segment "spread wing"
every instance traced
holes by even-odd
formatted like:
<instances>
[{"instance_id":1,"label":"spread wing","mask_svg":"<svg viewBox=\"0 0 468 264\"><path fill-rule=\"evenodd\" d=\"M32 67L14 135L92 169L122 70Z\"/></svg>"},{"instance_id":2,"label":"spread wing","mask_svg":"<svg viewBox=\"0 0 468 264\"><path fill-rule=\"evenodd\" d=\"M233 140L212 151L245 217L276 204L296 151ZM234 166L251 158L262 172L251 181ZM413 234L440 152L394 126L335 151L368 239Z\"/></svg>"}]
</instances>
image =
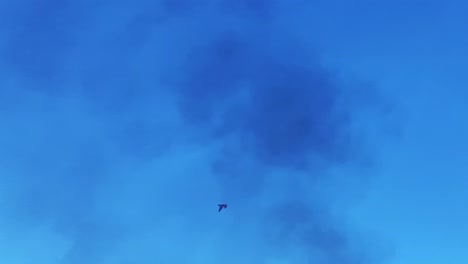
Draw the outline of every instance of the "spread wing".
<instances>
[{"instance_id":1,"label":"spread wing","mask_svg":"<svg viewBox=\"0 0 468 264\"><path fill-rule=\"evenodd\" d=\"M219 213L222 209L227 208L227 204L218 204L219 209L218 210Z\"/></svg>"}]
</instances>

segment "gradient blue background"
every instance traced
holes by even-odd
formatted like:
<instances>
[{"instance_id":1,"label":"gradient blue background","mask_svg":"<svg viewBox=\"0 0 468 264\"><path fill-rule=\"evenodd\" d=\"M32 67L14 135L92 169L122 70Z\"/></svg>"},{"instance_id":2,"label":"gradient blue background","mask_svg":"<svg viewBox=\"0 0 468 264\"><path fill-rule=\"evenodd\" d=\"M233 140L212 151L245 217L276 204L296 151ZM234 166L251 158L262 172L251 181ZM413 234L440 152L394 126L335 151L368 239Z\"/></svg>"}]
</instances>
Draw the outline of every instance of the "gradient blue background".
<instances>
[{"instance_id":1,"label":"gradient blue background","mask_svg":"<svg viewBox=\"0 0 468 264\"><path fill-rule=\"evenodd\" d=\"M47 264L252 263L277 264L296 263L358 264L371 263L408 264L468 264L468 2L460 0L355 1L245 0L64 1L2 0L0 10L0 262L10 264ZM229 207L218 214L217 203L229 203Z\"/></svg>"}]
</instances>

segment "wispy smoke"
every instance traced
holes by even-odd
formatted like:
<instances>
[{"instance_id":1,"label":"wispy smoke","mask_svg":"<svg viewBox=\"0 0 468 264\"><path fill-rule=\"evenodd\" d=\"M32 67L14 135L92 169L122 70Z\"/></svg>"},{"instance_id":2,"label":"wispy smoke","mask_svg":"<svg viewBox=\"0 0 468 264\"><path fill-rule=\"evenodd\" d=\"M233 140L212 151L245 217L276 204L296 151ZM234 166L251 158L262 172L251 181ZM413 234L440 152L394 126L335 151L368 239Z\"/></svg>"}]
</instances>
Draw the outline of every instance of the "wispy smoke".
<instances>
[{"instance_id":1,"label":"wispy smoke","mask_svg":"<svg viewBox=\"0 0 468 264\"><path fill-rule=\"evenodd\" d=\"M368 248L348 233L343 221L334 218L332 204L326 199L335 195L319 189L335 182L328 169L339 168L367 158L367 149L354 125L362 91L356 92L322 62L314 50L310 50L276 18L292 15L281 10L307 7L298 2L255 0L228 4L221 1L165 1L136 5L116 2L100 6L84 2L80 4L50 2L22 13L21 22L13 17L3 19L18 26L9 29L1 53L7 55L3 67L11 73L4 81L3 98L9 98L1 109L4 130L1 134L1 184L10 190L2 195L9 200L2 209L5 219L13 219L1 229L11 228L16 236L21 236L23 230L42 228L61 238L61 242L50 241L38 246L60 248L34 263L210 263L277 263L273 259L287 259L296 263L323 263L360 264L369 262ZM230 204L221 216L216 213L216 205L219 201ZM370 86L368 94L376 94Z\"/></svg>"}]
</instances>

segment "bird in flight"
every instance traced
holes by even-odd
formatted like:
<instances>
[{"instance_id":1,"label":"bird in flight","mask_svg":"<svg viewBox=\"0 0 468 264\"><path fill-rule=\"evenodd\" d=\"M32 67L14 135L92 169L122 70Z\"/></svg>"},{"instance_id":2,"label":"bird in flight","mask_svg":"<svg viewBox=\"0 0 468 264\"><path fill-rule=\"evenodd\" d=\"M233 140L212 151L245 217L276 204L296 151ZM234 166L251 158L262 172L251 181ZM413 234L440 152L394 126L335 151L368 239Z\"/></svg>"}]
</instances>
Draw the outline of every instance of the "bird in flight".
<instances>
[{"instance_id":1,"label":"bird in flight","mask_svg":"<svg viewBox=\"0 0 468 264\"><path fill-rule=\"evenodd\" d=\"M218 210L219 213L222 209L227 208L227 204L218 204L219 209Z\"/></svg>"}]
</instances>

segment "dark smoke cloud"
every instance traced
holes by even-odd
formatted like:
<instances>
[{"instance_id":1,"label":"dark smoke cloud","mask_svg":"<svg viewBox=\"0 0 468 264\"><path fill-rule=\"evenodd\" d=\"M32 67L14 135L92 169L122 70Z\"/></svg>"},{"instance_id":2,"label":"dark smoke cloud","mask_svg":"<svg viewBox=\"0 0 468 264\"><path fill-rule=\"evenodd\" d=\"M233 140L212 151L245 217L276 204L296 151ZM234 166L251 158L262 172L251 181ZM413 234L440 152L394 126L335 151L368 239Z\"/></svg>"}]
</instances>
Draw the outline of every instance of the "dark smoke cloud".
<instances>
[{"instance_id":1,"label":"dark smoke cloud","mask_svg":"<svg viewBox=\"0 0 468 264\"><path fill-rule=\"evenodd\" d=\"M349 87L343 86L333 73L321 66L315 61L311 61L307 55L310 51L304 50L304 61L297 61L295 57L281 56L289 53L288 47L265 52L261 47L267 47L269 42L275 42L281 35L260 42L231 33L221 35L206 47L196 50L197 57L189 62L189 69L181 72L188 72L190 76L179 76L184 80L179 87L182 115L189 124L208 127L214 137L228 137L234 135L238 140L237 145L252 153L259 162L267 166L294 168L307 168L309 164L320 161L339 164L354 158L353 132L351 126L353 114L352 102L364 99L358 96L349 98Z\"/></svg>"},{"instance_id":2,"label":"dark smoke cloud","mask_svg":"<svg viewBox=\"0 0 468 264\"><path fill-rule=\"evenodd\" d=\"M257 260L267 262L268 254L276 250L289 254L294 247L303 252L307 263L366 263L366 257L354 250L360 242L353 239L334 217L329 202L310 202L323 193L309 196L308 191L319 188L322 180L333 180L327 170L367 158L366 147L356 140L359 136L354 124L362 98L354 93L354 87L345 85L338 72L327 69L313 51L303 47L302 41L277 20L277 16L288 16L282 8L302 6L282 1L245 0L228 3L217 1L175 1L165 0L138 6L129 3L81 4L52 1L38 9L34 6L21 13L23 18L10 18L18 26L8 31L13 36L1 53L6 55L5 64L15 76L25 76L25 90L8 91L8 96L26 98L1 110L18 114L20 122L4 121L12 132L4 138L15 136L25 145L1 142L8 147L2 157L15 173L1 180L22 191L10 195L18 199L17 206L9 209L20 226L50 224L52 230L66 238L70 244L62 263L101 263L126 252L118 261L142 261L130 263L149 263L146 257L164 263L175 263L182 258L181 253L151 253L167 244L187 248L199 243L197 239L189 239L183 246L171 241L177 237L182 242L189 232L195 237L203 237L216 231L227 231L227 227L198 212L223 196L238 214L233 225L240 233L252 231L263 235L254 242L266 244ZM147 236L155 238L131 253L132 241L144 241ZM176 230L152 248L165 229ZM200 195L215 188L219 195ZM183 211L171 209L182 204L188 204ZM34 131L35 137L28 136L28 130ZM131 208L127 213L120 209Z\"/></svg>"}]
</instances>

